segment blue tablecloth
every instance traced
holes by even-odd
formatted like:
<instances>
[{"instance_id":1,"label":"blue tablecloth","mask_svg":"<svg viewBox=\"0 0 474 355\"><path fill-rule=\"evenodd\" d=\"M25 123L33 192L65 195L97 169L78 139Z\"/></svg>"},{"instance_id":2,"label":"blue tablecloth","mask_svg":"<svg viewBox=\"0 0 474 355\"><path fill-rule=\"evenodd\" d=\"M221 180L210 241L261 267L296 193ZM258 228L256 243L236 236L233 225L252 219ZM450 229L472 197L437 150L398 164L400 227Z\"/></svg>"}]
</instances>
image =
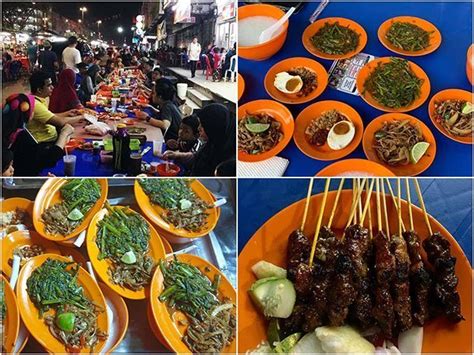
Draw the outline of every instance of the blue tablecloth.
<instances>
[{"instance_id":1,"label":"blue tablecloth","mask_svg":"<svg viewBox=\"0 0 474 355\"><path fill-rule=\"evenodd\" d=\"M278 212L295 202L306 197L309 179L240 179L238 186L238 200L239 212L238 227L239 235L238 240L240 252L250 238L264 223ZM447 179L439 178L437 179L419 179L420 185L428 212L442 224L455 238L472 264L472 179ZM324 179L315 179L313 187L313 195L324 191ZM412 202L419 206L415 191L412 191ZM337 189L339 181L332 181L331 190ZM402 196L406 196L404 190ZM349 182L347 189L351 186Z\"/></svg>"},{"instance_id":2,"label":"blue tablecloth","mask_svg":"<svg viewBox=\"0 0 474 355\"><path fill-rule=\"evenodd\" d=\"M413 2L330 2L319 17L344 17L354 20L364 27L368 36L368 42L363 52L380 57L394 55L379 42L377 35L378 27L386 20L394 16L409 15L423 18L435 24L442 34L443 41L439 49L433 53L422 57L405 57L423 68L430 78L431 84L431 94L426 103L419 108L409 113L425 122L435 135L437 146L437 155L431 167L422 174L426 176L471 176L472 168L472 147L452 141L440 133L431 122L427 109L429 100L435 93L448 88L472 89L465 72L467 50L471 43L472 25L472 2L455 3L451 2L433 2L429 3ZM309 24L309 17L319 3L305 3L299 13L290 18L289 30L286 42L280 52L266 61L258 62L239 58L239 71L245 79L245 92L239 104L258 99L271 99L264 89L263 81L267 71L276 63L287 58L301 56L316 59L328 70L333 62L314 57L304 49L301 40L302 33ZM279 155L290 160L290 164L286 172L287 176L312 176L324 167L332 163L314 160L304 155L292 141ZM363 119L365 127L372 119L384 113L371 107L359 97L337 91L328 87L317 100L337 100L345 102L355 108ZM296 119L299 112L315 101L300 105L287 105ZM357 150L345 158L365 158L361 144Z\"/></svg>"}]
</instances>

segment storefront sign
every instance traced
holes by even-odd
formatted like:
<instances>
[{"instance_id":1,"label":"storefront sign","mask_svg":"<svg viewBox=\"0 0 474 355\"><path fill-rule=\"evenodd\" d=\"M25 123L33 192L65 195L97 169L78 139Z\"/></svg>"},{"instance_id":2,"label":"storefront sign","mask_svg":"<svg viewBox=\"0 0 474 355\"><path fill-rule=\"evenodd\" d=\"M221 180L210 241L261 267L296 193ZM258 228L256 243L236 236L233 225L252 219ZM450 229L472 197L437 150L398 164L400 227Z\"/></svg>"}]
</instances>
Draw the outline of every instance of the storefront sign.
<instances>
[{"instance_id":1,"label":"storefront sign","mask_svg":"<svg viewBox=\"0 0 474 355\"><path fill-rule=\"evenodd\" d=\"M180 0L173 6L174 12L175 10L174 19L174 24L178 23L187 22L188 19L191 18L191 11L192 9L191 0Z\"/></svg>"},{"instance_id":2,"label":"storefront sign","mask_svg":"<svg viewBox=\"0 0 474 355\"><path fill-rule=\"evenodd\" d=\"M236 16L236 10L235 1L233 0L216 0L217 7L219 16L219 19L223 21L233 18Z\"/></svg>"}]
</instances>

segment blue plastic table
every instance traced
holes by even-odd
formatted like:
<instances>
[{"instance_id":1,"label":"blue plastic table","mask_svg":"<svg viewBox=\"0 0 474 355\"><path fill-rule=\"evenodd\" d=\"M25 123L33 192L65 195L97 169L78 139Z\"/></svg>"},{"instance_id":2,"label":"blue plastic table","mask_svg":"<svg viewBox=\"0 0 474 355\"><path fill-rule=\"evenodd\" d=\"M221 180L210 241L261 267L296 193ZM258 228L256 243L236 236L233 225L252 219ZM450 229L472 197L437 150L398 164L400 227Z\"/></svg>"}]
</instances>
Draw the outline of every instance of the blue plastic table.
<instances>
[{"instance_id":1,"label":"blue plastic table","mask_svg":"<svg viewBox=\"0 0 474 355\"><path fill-rule=\"evenodd\" d=\"M278 212L295 202L306 197L309 179L239 179L238 190L239 222L238 229L239 235L238 240L240 252L250 238L264 223ZM430 179L419 179L427 211L436 219L455 237L472 265L472 179ZM315 179L313 187L313 195L324 191L325 179ZM416 193L412 190L412 202L419 205ZM336 189L340 181L331 181L331 191ZM394 180L391 186L395 186ZM348 184L347 189L352 185ZM404 189L402 196L405 196Z\"/></svg>"},{"instance_id":2,"label":"blue plastic table","mask_svg":"<svg viewBox=\"0 0 474 355\"><path fill-rule=\"evenodd\" d=\"M405 57L423 68L430 78L431 84L431 93L429 99L419 108L408 113L425 122L435 135L437 146L437 155L431 167L422 174L426 176L472 176L472 147L452 141L439 132L431 122L427 109L429 100L435 93L448 88L472 89L465 72L467 50L471 43L472 25L471 19L472 7L471 2L432 2L428 3L414 2L330 2L319 18L330 17L344 17L354 20L364 27L368 36L368 42L363 52L374 55L378 57L396 55L382 46L377 37L378 27L386 20L395 16L408 15L423 18L435 24L442 34L443 40L439 49L433 53L422 57ZM258 62L239 58L239 71L245 79L245 92L239 104L259 99L271 99L264 89L263 80L268 70L275 64L283 59L300 56L316 59L328 70L333 61L319 59L306 51L301 42L302 33L309 24L309 18L319 3L305 3L299 13L291 17L287 39L282 49L269 60ZM317 161L306 156L298 149L293 141L278 155L291 160L285 175L292 176L311 176L332 162ZM384 113L366 104L360 97L344 93L328 87L317 100L337 100L345 102L357 110L363 119L365 127L372 119ZM295 118L306 107L316 101L298 105L287 105ZM365 158L361 145L346 158Z\"/></svg>"}]
</instances>

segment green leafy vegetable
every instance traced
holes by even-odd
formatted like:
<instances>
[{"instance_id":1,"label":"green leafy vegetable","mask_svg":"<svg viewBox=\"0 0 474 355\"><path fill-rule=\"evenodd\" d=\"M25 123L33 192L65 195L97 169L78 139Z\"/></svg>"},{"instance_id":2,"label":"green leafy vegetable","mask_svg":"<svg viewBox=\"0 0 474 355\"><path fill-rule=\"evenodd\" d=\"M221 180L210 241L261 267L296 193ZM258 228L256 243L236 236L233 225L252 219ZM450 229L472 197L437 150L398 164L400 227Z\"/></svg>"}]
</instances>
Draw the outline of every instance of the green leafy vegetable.
<instances>
[{"instance_id":1,"label":"green leafy vegetable","mask_svg":"<svg viewBox=\"0 0 474 355\"><path fill-rule=\"evenodd\" d=\"M318 30L311 38L311 41L315 48L326 54L335 55L343 55L356 50L359 44L360 34L349 28L349 26L346 27L342 26L337 22L331 24L327 21L323 27Z\"/></svg>"},{"instance_id":2,"label":"green leafy vegetable","mask_svg":"<svg viewBox=\"0 0 474 355\"><path fill-rule=\"evenodd\" d=\"M434 31L429 32L414 24L408 22L404 22L396 21L390 27L386 33L386 39L394 46L403 50L413 52L420 51L430 46L430 36Z\"/></svg>"}]
</instances>

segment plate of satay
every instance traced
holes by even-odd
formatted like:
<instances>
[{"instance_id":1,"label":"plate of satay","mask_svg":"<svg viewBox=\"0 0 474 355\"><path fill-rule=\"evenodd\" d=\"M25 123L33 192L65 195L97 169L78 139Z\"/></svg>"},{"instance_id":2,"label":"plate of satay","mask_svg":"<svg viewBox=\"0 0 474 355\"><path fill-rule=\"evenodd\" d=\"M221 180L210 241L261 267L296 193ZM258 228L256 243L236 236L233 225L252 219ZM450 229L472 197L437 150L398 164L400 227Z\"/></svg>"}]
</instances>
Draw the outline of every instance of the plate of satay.
<instances>
[{"instance_id":1,"label":"plate of satay","mask_svg":"<svg viewBox=\"0 0 474 355\"><path fill-rule=\"evenodd\" d=\"M312 179L306 198L287 207L268 220L250 239L239 256L239 337L238 352L331 353L422 353L472 352L472 287L473 273L469 262L456 240L445 227L427 212L417 179L390 180L378 178L352 179L352 189L345 183L345 179L333 179L334 190L330 192L331 180L326 180L324 192L312 196ZM412 203L416 194L420 207ZM405 189L402 197L401 186Z\"/></svg>"}]
</instances>

